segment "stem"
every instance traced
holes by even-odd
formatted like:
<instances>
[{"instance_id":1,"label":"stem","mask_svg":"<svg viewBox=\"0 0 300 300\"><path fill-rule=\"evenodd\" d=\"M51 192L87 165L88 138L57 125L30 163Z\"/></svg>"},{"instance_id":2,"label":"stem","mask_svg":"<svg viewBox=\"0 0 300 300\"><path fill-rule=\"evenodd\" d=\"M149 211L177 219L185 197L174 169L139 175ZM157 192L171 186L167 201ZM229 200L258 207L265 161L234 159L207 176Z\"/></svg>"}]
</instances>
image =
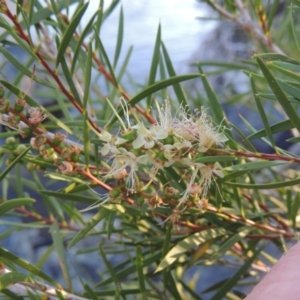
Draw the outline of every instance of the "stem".
<instances>
[{"instance_id":1,"label":"stem","mask_svg":"<svg viewBox=\"0 0 300 300\"><path fill-rule=\"evenodd\" d=\"M83 114L83 110L81 106L80 105L72 95L65 87L61 80L60 79L57 75L57 72L51 68L40 53L38 49L31 49L34 51L40 62L56 82L59 88L69 100L78 111L82 114ZM2 12L12 21L15 26L16 30L21 38L32 48L32 46L29 38L27 34L25 33L20 25L17 20L16 16L12 14L5 2L1 4L5 7L2 7ZM101 133L101 131L96 123L95 123L89 118L88 117L88 121L93 128L98 132Z\"/></svg>"}]
</instances>

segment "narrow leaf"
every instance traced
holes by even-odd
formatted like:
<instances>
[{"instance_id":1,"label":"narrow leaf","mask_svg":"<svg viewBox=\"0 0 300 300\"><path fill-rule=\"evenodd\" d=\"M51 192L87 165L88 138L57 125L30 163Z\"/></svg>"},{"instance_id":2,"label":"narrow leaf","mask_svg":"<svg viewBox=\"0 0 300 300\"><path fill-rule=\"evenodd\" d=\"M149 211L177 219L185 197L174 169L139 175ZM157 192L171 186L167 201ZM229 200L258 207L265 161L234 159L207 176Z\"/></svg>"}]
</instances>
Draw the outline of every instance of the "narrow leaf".
<instances>
[{"instance_id":1,"label":"narrow leaf","mask_svg":"<svg viewBox=\"0 0 300 300\"><path fill-rule=\"evenodd\" d=\"M13 209L19 207L26 205L31 204L35 202L35 200L31 198L20 198L16 199L8 200L0 204L0 216Z\"/></svg>"},{"instance_id":2,"label":"narrow leaf","mask_svg":"<svg viewBox=\"0 0 300 300\"><path fill-rule=\"evenodd\" d=\"M31 148L32 147L29 147L26 149L12 161L9 165L0 175L0 182L4 179L9 172L13 169L16 164L20 162L23 157L28 153Z\"/></svg>"},{"instance_id":3,"label":"narrow leaf","mask_svg":"<svg viewBox=\"0 0 300 300\"><path fill-rule=\"evenodd\" d=\"M216 229L210 229L199 232L195 234L191 235L180 242L168 252L168 253L160 263L155 272L156 273L164 269L169 266L173 263L184 253L188 251L206 241L226 234L228 232L224 229L222 228L218 228Z\"/></svg>"},{"instance_id":4,"label":"narrow leaf","mask_svg":"<svg viewBox=\"0 0 300 300\"><path fill-rule=\"evenodd\" d=\"M290 103L286 95L283 91L280 86L277 82L275 78L261 59L257 56L256 55L257 62L270 86L282 107L293 124L296 129L300 132L300 120L298 115L294 108Z\"/></svg>"},{"instance_id":5,"label":"narrow leaf","mask_svg":"<svg viewBox=\"0 0 300 300\"><path fill-rule=\"evenodd\" d=\"M80 9L79 9L70 22L63 36L60 44L59 47L56 60L56 67L60 63L73 36L75 31L81 20L89 4L89 2L84 3Z\"/></svg>"}]
</instances>

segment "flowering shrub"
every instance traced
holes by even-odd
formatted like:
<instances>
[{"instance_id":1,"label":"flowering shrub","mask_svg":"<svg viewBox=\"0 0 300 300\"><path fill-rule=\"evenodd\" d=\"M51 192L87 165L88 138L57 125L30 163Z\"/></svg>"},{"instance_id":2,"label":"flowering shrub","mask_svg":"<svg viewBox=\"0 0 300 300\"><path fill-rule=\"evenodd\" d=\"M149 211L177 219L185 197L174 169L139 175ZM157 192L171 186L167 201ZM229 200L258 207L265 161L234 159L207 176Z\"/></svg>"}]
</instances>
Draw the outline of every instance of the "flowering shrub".
<instances>
[{"instance_id":1,"label":"flowering shrub","mask_svg":"<svg viewBox=\"0 0 300 300\"><path fill-rule=\"evenodd\" d=\"M0 4L0 26L6 31L1 37L0 53L20 71L12 82L4 74L1 78L0 103L0 122L5 130L0 135L5 142L0 149L2 168L0 176L1 188L0 212L2 225L8 226L0 236L2 241L22 230L25 234L32 228L37 231L47 228L51 236L50 247L35 261L27 261L26 253L16 253L18 249L0 248L0 293L14 299L25 295L33 299L47 294L60 299L177 299L218 299L243 297L247 292L245 285L251 286L277 259L270 254L271 245L281 248L297 237L299 225L299 173L297 168L300 158L297 154L277 146L273 134L291 130L293 135L289 143L299 143L300 120L298 115L300 62L289 57L299 50L297 38L297 22L293 22L294 10L300 9L296 0L275 19L279 7L279 0L264 7L258 1L249 6L247 1L224 2L207 1L221 17L228 19L252 34L258 53L244 62L227 64L225 70L240 69L249 75L249 92L238 97L231 95L227 102L245 101L255 105L264 128L254 129L251 125L252 120L243 120L250 133L247 137L238 126L229 122L204 72L202 63L195 63L199 73L177 76L166 48L162 42L160 25L157 35L148 83L131 97L121 85L127 60L118 68L123 36L123 13L121 8L115 60L112 65L99 35L101 25L117 5L115 0L106 11L102 10L103 2L84 28L80 29L80 23L89 4L78 1L52 1L45 6L39 1L17 1L15 12L2 0ZM200 287L197 275L209 273L209 265L227 269L231 272L224 280L217 276ZM54 252L60 264L61 277L55 278L43 269ZM203 93L196 97L179 84L190 79L202 81ZM7 44L17 45L24 50L29 58L24 66L7 48ZM264 99L273 101L283 118L274 123L263 103ZM260 139L273 149L273 153L261 153L252 143L252 139ZM62 10L72 3L78 4L73 15L63 15ZM23 88L21 78L27 78L34 87L32 92ZM46 107L42 101L48 94L55 102ZM289 19L281 29L273 32L272 28L285 19ZM90 267L84 267L79 262L82 255ZM193 266L192 280L187 269ZM31 218L23 225L21 218ZM37 208L42 202L44 207L42 211ZM39 41L33 40L33 30ZM81 285L74 284L79 278ZM85 271L75 272L76 268Z\"/></svg>"}]
</instances>

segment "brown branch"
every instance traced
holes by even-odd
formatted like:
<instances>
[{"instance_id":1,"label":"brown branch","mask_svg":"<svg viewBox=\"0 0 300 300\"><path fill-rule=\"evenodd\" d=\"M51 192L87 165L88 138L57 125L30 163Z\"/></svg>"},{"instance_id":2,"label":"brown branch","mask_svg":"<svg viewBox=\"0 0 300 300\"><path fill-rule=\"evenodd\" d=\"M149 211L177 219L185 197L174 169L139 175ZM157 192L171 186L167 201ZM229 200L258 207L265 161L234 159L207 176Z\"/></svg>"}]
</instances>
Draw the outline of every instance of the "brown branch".
<instances>
[{"instance_id":1,"label":"brown branch","mask_svg":"<svg viewBox=\"0 0 300 300\"><path fill-rule=\"evenodd\" d=\"M41 54L40 54L38 49L31 49L34 51L40 62L52 77L55 81L60 89L73 105L82 115L83 113L83 109L71 93L67 90L57 74L57 71L52 69L45 60ZM21 26L17 20L17 17L14 15L12 13L7 6L6 3L2 3L2 10L5 15L12 21L19 36L31 47L32 47L30 39L28 36L23 30ZM98 132L100 133L101 131L96 123L95 124L92 120L88 118L88 121L93 128Z\"/></svg>"}]
</instances>

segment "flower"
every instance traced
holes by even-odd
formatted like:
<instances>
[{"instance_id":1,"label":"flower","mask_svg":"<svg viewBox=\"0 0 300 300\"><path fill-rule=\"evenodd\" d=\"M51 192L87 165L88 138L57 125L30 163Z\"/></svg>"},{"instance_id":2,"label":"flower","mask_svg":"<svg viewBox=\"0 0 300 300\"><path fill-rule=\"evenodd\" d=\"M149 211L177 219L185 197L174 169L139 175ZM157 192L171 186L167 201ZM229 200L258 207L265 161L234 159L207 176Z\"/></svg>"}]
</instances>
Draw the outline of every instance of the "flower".
<instances>
[{"instance_id":1,"label":"flower","mask_svg":"<svg viewBox=\"0 0 300 300\"><path fill-rule=\"evenodd\" d=\"M28 112L29 112L29 116L28 120L31 125L36 126L40 124L41 122L47 118L47 114L43 114L41 108L37 107L31 107Z\"/></svg>"},{"instance_id":2,"label":"flower","mask_svg":"<svg viewBox=\"0 0 300 300\"><path fill-rule=\"evenodd\" d=\"M193 171L186 189L177 206L179 206L184 203L187 199L189 195L195 195L195 186L196 188L196 194L200 194L203 198L207 198L208 189L210 188L212 181L215 181L214 176L216 175L222 178L224 175L219 166L217 162L213 165L207 165L200 163L194 163L187 158L183 160L186 164L190 164L191 168ZM196 182L197 177L200 172L200 181Z\"/></svg>"},{"instance_id":3,"label":"flower","mask_svg":"<svg viewBox=\"0 0 300 300\"><path fill-rule=\"evenodd\" d=\"M128 151L124 148L120 147L117 152L113 154L114 156L111 168L111 170L103 177L108 178L113 177L115 178L119 176L119 174L123 174L123 170L127 168L129 169L128 174L127 180L127 184L129 187L129 191L134 192L135 192L137 186L136 179L136 172L138 169L138 165L139 163L143 164L147 164L148 160L148 156L146 155L137 156L133 153L129 151Z\"/></svg>"},{"instance_id":4,"label":"flower","mask_svg":"<svg viewBox=\"0 0 300 300\"><path fill-rule=\"evenodd\" d=\"M69 174L73 172L73 166L70 162L66 161L63 161L59 167L58 166L58 171L62 174L64 175Z\"/></svg>"},{"instance_id":5,"label":"flower","mask_svg":"<svg viewBox=\"0 0 300 300\"><path fill-rule=\"evenodd\" d=\"M176 133L184 139L191 142L197 142L198 151L203 152L220 143L227 141L228 139L223 132L219 132L219 126L213 126L212 122L203 109L197 114L196 118L193 118L186 113L182 108L180 111L179 118L174 121L174 125L176 129Z\"/></svg>"},{"instance_id":6,"label":"flower","mask_svg":"<svg viewBox=\"0 0 300 300\"><path fill-rule=\"evenodd\" d=\"M103 130L99 138L102 140L106 142L106 144L101 148L100 153L104 156L108 154L110 152L118 152L117 146L127 142L127 140L116 136L111 135L111 134L104 130Z\"/></svg>"}]
</instances>

